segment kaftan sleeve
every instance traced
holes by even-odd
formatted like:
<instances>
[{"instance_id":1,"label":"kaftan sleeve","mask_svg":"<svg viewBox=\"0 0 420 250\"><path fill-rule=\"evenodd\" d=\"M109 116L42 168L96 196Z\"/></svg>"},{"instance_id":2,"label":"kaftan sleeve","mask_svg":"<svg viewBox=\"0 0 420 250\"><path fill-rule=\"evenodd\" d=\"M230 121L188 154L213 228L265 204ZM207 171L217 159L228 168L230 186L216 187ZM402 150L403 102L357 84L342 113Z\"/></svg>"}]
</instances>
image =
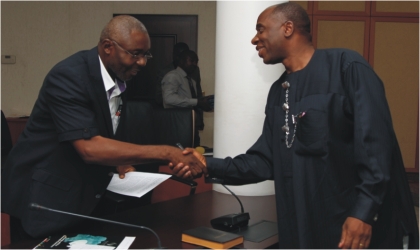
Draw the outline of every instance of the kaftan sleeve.
<instances>
[{"instance_id":1,"label":"kaftan sleeve","mask_svg":"<svg viewBox=\"0 0 420 250\"><path fill-rule=\"evenodd\" d=\"M246 154L242 154L235 157L226 157L225 159L213 158L207 158L207 164L210 176L223 179L225 184L238 185L254 183L260 182L266 180L273 179L272 169L271 150L268 148L263 133L255 144L248 150Z\"/></svg>"},{"instance_id":2,"label":"kaftan sleeve","mask_svg":"<svg viewBox=\"0 0 420 250\"><path fill-rule=\"evenodd\" d=\"M395 138L391 117L385 94L384 86L382 82L369 65L357 62L353 62L345 69L344 78L348 91L354 117L354 142L355 166L357 173L358 181L356 187L358 194L356 202L350 213L350 216L360 219L367 223L372 224L387 191L389 183L393 150L395 150L393 138Z\"/></svg>"},{"instance_id":3,"label":"kaftan sleeve","mask_svg":"<svg viewBox=\"0 0 420 250\"><path fill-rule=\"evenodd\" d=\"M266 107L266 117L264 121L263 130L261 135L251 148L249 148L245 154L242 154L235 157L228 157L224 159L211 158L207 158L207 165L210 176L220 178L225 180L225 184L237 185L255 183L267 180L273 180L273 156L272 127L273 119L272 112L270 107Z\"/></svg>"}]
</instances>

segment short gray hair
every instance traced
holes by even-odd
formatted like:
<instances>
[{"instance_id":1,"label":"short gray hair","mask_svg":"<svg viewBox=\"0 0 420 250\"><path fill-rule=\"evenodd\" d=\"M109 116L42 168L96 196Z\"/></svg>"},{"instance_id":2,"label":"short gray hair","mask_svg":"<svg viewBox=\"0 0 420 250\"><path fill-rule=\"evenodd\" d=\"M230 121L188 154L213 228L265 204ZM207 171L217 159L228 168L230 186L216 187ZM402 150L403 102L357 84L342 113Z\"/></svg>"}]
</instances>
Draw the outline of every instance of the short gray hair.
<instances>
[{"instance_id":1,"label":"short gray hair","mask_svg":"<svg viewBox=\"0 0 420 250\"><path fill-rule=\"evenodd\" d=\"M130 35L133 30L139 31L143 33L148 33L146 27L139 20L132 16L126 15L118 15L111 19L102 31L100 37L100 41L102 41L109 38L113 39L117 38L128 39Z\"/></svg>"}]
</instances>

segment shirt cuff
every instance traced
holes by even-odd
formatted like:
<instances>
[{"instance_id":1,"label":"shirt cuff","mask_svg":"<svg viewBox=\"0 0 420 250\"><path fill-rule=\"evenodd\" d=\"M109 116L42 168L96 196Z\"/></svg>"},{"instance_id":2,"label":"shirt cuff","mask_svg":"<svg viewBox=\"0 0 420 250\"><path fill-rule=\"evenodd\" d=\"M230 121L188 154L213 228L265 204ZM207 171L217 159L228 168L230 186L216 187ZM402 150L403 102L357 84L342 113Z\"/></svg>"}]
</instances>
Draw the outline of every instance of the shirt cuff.
<instances>
[{"instance_id":1,"label":"shirt cuff","mask_svg":"<svg viewBox=\"0 0 420 250\"><path fill-rule=\"evenodd\" d=\"M359 194L356 204L349 214L350 217L353 217L361 220L371 225L378 219L377 214L379 207L380 206L376 203L369 197L363 194Z\"/></svg>"},{"instance_id":2,"label":"shirt cuff","mask_svg":"<svg viewBox=\"0 0 420 250\"><path fill-rule=\"evenodd\" d=\"M193 106L197 106L198 102L198 99L192 99L192 102Z\"/></svg>"}]
</instances>

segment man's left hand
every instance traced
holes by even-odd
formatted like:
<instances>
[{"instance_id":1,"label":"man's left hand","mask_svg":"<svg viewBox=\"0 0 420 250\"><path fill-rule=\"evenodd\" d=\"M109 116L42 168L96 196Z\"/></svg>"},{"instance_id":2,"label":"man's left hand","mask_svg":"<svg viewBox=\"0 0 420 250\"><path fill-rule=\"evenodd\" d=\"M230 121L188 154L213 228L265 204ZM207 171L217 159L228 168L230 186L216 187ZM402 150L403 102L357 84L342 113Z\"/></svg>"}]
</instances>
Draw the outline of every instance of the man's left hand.
<instances>
[{"instance_id":1,"label":"man's left hand","mask_svg":"<svg viewBox=\"0 0 420 250\"><path fill-rule=\"evenodd\" d=\"M337 248L348 249L361 249L368 248L370 243L372 231L372 226L356 218L352 217L348 217L344 223L342 227L342 234L340 242Z\"/></svg>"}]
</instances>

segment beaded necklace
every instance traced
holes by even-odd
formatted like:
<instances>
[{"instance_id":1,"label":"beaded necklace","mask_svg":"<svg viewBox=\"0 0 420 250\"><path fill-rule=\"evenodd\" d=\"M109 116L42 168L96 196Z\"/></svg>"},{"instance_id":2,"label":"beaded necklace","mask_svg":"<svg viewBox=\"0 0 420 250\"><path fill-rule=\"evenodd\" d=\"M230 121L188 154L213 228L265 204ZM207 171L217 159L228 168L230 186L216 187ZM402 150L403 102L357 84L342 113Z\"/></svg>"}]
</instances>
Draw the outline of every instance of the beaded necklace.
<instances>
[{"instance_id":1,"label":"beaded necklace","mask_svg":"<svg viewBox=\"0 0 420 250\"><path fill-rule=\"evenodd\" d=\"M301 112L297 115L292 115L292 123L294 124L294 128L292 138L289 144L289 139L290 129L288 120L289 110L289 106L288 99L290 84L288 81L282 82L282 86L285 90L286 88L285 97L285 102L282 106L282 107L285 112L285 124L282 128L286 135L285 136L285 143L287 147L287 148L291 148L295 139L297 126L298 120L297 118L300 118L305 115L305 112Z\"/></svg>"}]
</instances>

